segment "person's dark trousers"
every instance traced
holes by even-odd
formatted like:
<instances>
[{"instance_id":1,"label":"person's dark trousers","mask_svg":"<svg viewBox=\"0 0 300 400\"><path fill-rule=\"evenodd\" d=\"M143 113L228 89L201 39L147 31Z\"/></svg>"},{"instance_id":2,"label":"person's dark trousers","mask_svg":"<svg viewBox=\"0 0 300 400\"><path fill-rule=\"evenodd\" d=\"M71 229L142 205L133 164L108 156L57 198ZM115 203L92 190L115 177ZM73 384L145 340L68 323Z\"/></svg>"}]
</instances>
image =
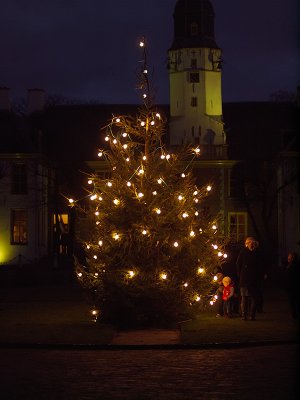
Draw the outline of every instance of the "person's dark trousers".
<instances>
[{"instance_id":1,"label":"person's dark trousers","mask_svg":"<svg viewBox=\"0 0 300 400\"><path fill-rule=\"evenodd\" d=\"M218 303L217 309L217 313L222 316L224 315L224 308L223 304L224 302L221 296L220 295L217 301Z\"/></svg>"},{"instance_id":2,"label":"person's dark trousers","mask_svg":"<svg viewBox=\"0 0 300 400\"><path fill-rule=\"evenodd\" d=\"M255 295L250 295L252 296L242 296L241 299L241 309L242 319L247 319L247 317L250 317L251 320L254 320L256 315L256 309L257 299Z\"/></svg>"}]
</instances>

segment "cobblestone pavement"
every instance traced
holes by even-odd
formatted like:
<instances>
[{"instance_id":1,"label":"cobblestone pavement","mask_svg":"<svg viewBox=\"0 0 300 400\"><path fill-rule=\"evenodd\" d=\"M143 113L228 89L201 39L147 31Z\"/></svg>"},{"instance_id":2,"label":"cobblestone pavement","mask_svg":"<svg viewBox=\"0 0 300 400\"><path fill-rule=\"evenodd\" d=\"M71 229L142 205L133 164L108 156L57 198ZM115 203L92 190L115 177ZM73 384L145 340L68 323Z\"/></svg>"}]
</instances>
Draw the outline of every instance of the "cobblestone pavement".
<instances>
[{"instance_id":1,"label":"cobblestone pavement","mask_svg":"<svg viewBox=\"0 0 300 400\"><path fill-rule=\"evenodd\" d=\"M170 349L122 350L118 349L96 350L0 349L0 395L2 400L70 400L86 400L127 399L142 400L146 399L157 400L225 400L229 399L250 400L254 399L291 400L296 399L296 381L298 354L298 345L289 344L233 349L190 349L179 350Z\"/></svg>"}]
</instances>

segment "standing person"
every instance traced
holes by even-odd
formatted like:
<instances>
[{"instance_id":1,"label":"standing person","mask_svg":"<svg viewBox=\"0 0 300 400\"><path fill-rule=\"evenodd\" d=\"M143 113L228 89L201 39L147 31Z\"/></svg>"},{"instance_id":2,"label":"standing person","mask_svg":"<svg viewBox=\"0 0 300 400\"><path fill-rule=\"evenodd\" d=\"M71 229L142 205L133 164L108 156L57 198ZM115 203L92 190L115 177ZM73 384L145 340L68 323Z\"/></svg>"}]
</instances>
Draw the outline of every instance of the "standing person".
<instances>
[{"instance_id":1,"label":"standing person","mask_svg":"<svg viewBox=\"0 0 300 400\"><path fill-rule=\"evenodd\" d=\"M225 276L222 281L224 286L223 291L222 300L223 298L224 312L224 316L230 318L232 318L233 310L233 304L234 288L233 283L230 277L226 276Z\"/></svg>"},{"instance_id":2,"label":"standing person","mask_svg":"<svg viewBox=\"0 0 300 400\"><path fill-rule=\"evenodd\" d=\"M249 316L251 321L255 320L257 304L261 291L262 284L265 274L265 270L264 261L260 250L258 247L258 242L252 237L247 237L245 241L245 246L239 253L236 264L241 298L241 309L242 319L246 320Z\"/></svg>"},{"instance_id":3,"label":"standing person","mask_svg":"<svg viewBox=\"0 0 300 400\"><path fill-rule=\"evenodd\" d=\"M299 291L300 271L300 266L297 253L291 251L288 255L288 264L286 269L287 277L287 289L289 297L291 312L293 318L300 320L300 295Z\"/></svg>"}]
</instances>

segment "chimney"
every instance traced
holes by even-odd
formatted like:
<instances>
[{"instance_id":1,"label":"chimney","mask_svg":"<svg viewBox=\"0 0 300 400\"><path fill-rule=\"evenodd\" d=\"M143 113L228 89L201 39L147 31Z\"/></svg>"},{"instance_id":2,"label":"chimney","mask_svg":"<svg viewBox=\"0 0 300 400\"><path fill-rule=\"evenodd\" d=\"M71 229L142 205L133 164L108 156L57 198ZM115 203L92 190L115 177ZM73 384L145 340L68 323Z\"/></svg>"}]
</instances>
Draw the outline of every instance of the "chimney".
<instances>
[{"instance_id":1,"label":"chimney","mask_svg":"<svg viewBox=\"0 0 300 400\"><path fill-rule=\"evenodd\" d=\"M40 89L28 89L28 114L30 114L34 112L38 112L43 110L45 105L45 94L44 90Z\"/></svg>"},{"instance_id":2,"label":"chimney","mask_svg":"<svg viewBox=\"0 0 300 400\"><path fill-rule=\"evenodd\" d=\"M11 107L10 106L10 89L6 87L0 87L0 111L6 110L9 111Z\"/></svg>"}]
</instances>

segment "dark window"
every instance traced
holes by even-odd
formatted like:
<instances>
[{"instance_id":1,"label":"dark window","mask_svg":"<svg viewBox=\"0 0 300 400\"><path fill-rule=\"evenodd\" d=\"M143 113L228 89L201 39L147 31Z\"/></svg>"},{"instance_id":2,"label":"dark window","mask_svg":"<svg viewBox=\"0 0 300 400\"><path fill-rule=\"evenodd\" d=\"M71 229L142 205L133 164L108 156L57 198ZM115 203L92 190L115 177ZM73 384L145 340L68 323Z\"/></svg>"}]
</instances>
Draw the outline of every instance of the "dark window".
<instances>
[{"instance_id":1,"label":"dark window","mask_svg":"<svg viewBox=\"0 0 300 400\"><path fill-rule=\"evenodd\" d=\"M27 192L27 169L25 164L19 163L17 163L12 165L12 194L26 194Z\"/></svg>"},{"instance_id":2,"label":"dark window","mask_svg":"<svg viewBox=\"0 0 300 400\"><path fill-rule=\"evenodd\" d=\"M11 210L11 243L14 244L27 244L28 242L28 221L27 210L23 209L14 209L16 210Z\"/></svg>"},{"instance_id":3,"label":"dark window","mask_svg":"<svg viewBox=\"0 0 300 400\"><path fill-rule=\"evenodd\" d=\"M247 236L247 214L244 212L231 212L230 211L228 220L229 224L229 234L231 239L235 242L243 242L244 238Z\"/></svg>"},{"instance_id":4,"label":"dark window","mask_svg":"<svg viewBox=\"0 0 300 400\"><path fill-rule=\"evenodd\" d=\"M193 58L191 60L191 67L192 69L196 69L197 67L197 59Z\"/></svg>"},{"instance_id":5,"label":"dark window","mask_svg":"<svg viewBox=\"0 0 300 400\"><path fill-rule=\"evenodd\" d=\"M191 106L193 107L197 107L197 97L192 97L191 100Z\"/></svg>"},{"instance_id":6,"label":"dark window","mask_svg":"<svg viewBox=\"0 0 300 400\"><path fill-rule=\"evenodd\" d=\"M199 83L199 73L197 72L191 72L189 75L189 79L190 83Z\"/></svg>"}]
</instances>

